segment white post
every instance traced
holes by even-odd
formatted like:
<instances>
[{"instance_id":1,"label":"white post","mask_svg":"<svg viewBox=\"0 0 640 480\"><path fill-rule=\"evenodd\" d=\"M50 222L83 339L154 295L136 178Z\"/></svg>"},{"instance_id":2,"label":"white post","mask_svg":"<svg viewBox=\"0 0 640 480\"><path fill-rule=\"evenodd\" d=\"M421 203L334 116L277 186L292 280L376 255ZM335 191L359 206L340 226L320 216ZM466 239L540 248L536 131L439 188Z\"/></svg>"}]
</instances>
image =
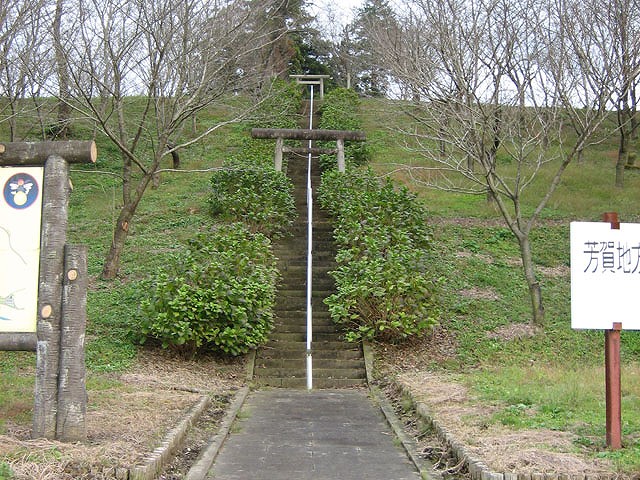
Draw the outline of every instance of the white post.
<instances>
[{"instance_id":1,"label":"white post","mask_svg":"<svg viewBox=\"0 0 640 480\"><path fill-rule=\"evenodd\" d=\"M337 145L337 157L338 171L342 173L344 173L346 169L345 164L344 140L344 139L340 138L336 139Z\"/></svg>"},{"instance_id":2,"label":"white post","mask_svg":"<svg viewBox=\"0 0 640 480\"><path fill-rule=\"evenodd\" d=\"M275 155L274 158L274 164L275 170L281 172L282 170L283 152L283 148L284 140L281 136L276 139Z\"/></svg>"}]
</instances>

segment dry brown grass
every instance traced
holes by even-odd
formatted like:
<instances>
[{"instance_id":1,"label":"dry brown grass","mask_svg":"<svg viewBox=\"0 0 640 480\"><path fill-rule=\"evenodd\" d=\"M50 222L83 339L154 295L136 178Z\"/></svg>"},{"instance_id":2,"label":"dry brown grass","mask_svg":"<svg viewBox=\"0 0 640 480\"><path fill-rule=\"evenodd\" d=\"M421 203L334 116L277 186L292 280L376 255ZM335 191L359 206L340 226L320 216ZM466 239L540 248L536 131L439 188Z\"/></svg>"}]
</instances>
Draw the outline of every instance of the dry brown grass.
<instances>
[{"instance_id":1,"label":"dry brown grass","mask_svg":"<svg viewBox=\"0 0 640 480\"><path fill-rule=\"evenodd\" d=\"M489 421L496 408L479 402L471 396L465 387L443 373L436 374L426 371L401 372L397 377L400 384L410 391L416 400L426 405L440 424L449 431L454 438L466 445L467 451L476 457L484 460L491 470L498 472L539 473L558 473L595 475L604 473L613 474L616 469L606 460L589 458L575 453L574 434L543 429L514 431Z\"/></svg>"},{"instance_id":2,"label":"dry brown grass","mask_svg":"<svg viewBox=\"0 0 640 480\"><path fill-rule=\"evenodd\" d=\"M195 404L203 393L218 397L230 396L244 382L244 365L242 359L226 362L213 359L190 360L178 359L163 351L145 351L140 356L134 369L122 374L108 376L108 387L88 391L89 403L87 414L88 439L85 443L69 444L41 439L30 440L30 426L8 422L6 435L0 436L0 459L9 464L18 479L41 480L93 479L112 478L116 468L128 468L142 461L154 449L169 430L177 424L189 408Z\"/></svg>"}]
</instances>

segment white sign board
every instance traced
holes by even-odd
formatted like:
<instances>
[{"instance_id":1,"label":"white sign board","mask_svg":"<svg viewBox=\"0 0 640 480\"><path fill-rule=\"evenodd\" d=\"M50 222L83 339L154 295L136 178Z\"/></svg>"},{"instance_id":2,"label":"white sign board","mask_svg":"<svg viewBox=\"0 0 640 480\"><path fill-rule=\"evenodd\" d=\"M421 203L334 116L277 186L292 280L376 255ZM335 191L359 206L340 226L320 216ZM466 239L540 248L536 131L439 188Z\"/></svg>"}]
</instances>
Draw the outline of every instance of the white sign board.
<instances>
[{"instance_id":1,"label":"white sign board","mask_svg":"<svg viewBox=\"0 0 640 480\"><path fill-rule=\"evenodd\" d=\"M2 190L0 197L0 332L27 333L36 331L38 281L39 276L40 238L41 223L43 167L1 167L0 172L0 186Z\"/></svg>"},{"instance_id":2,"label":"white sign board","mask_svg":"<svg viewBox=\"0 0 640 480\"><path fill-rule=\"evenodd\" d=\"M640 224L620 224L620 230L612 229L610 223L602 222L572 222L570 226L571 268L571 328L611 330L614 323L622 323L622 330L640 330Z\"/></svg>"}]
</instances>

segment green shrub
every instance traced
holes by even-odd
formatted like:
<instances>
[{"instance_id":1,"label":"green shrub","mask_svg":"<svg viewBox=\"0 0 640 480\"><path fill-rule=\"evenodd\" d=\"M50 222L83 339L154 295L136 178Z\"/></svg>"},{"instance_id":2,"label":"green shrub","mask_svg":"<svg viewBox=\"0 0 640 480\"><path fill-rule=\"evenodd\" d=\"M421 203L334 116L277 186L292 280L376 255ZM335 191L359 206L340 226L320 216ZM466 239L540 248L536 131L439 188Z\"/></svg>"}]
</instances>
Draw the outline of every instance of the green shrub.
<instances>
[{"instance_id":1,"label":"green shrub","mask_svg":"<svg viewBox=\"0 0 640 480\"><path fill-rule=\"evenodd\" d=\"M186 354L192 354L205 349L236 355L244 353L265 342L272 327L277 275L275 260L270 247L270 240L262 234L252 234L242 224L231 224L219 228L207 236L202 234L189 242L189 249L170 266L158 274L152 287L150 299L143 302L142 309L144 314L140 332L142 341L152 338L160 341L163 347L169 347Z\"/></svg>"},{"instance_id":2,"label":"green shrub","mask_svg":"<svg viewBox=\"0 0 640 480\"><path fill-rule=\"evenodd\" d=\"M426 209L406 187L397 188L390 180L380 181L371 170L358 169L342 174L336 171L329 171L323 174L320 198L321 206L335 217L335 236L337 244L344 248L366 251L371 250L366 244L375 241L376 245L372 253L377 255L385 250L384 241L389 246L403 244L417 248L425 248L429 246L430 234L426 224Z\"/></svg>"},{"instance_id":3,"label":"green shrub","mask_svg":"<svg viewBox=\"0 0 640 480\"><path fill-rule=\"evenodd\" d=\"M394 342L423 332L435 325L438 312L435 296L436 284L429 272L429 233L425 224L427 211L406 188L396 189L390 181L380 182L370 170L351 170L344 174L333 171L324 172L319 195L321 205L335 217L334 236L339 248L337 256L338 268L331 273L335 280L337 293L325 300L335 322L344 326L349 340L365 339Z\"/></svg>"},{"instance_id":4,"label":"green shrub","mask_svg":"<svg viewBox=\"0 0 640 480\"><path fill-rule=\"evenodd\" d=\"M285 232L296 218L296 212L292 181L283 173L274 170L274 141L250 138L248 134L240 151L226 160L223 169L214 173L211 179L212 191L209 200L211 214L225 221L245 223L252 232L259 232L271 237L279 236ZM258 109L250 125L273 128L296 128L296 119L302 96L299 88L290 82L276 80L272 85L272 93Z\"/></svg>"},{"instance_id":5,"label":"green shrub","mask_svg":"<svg viewBox=\"0 0 640 480\"><path fill-rule=\"evenodd\" d=\"M337 292L325 301L335 322L344 326L348 331L346 336L348 340L364 339L394 342L424 332L435 324L436 311L433 296L434 284L426 273L427 258L425 252L404 246L388 248L385 255L349 260L348 263L340 262L340 266L332 274L336 282Z\"/></svg>"},{"instance_id":6,"label":"green shrub","mask_svg":"<svg viewBox=\"0 0 640 480\"><path fill-rule=\"evenodd\" d=\"M235 222L240 221L244 222L252 232L259 232L271 237L280 235L288 229L296 217L295 201L293 195L293 185L284 173L276 171L272 168L237 168L217 171L212 177L211 182L212 189L209 201L212 214L224 220Z\"/></svg>"},{"instance_id":7,"label":"green shrub","mask_svg":"<svg viewBox=\"0 0 640 480\"><path fill-rule=\"evenodd\" d=\"M362 127L362 123L358 115L358 109L360 101L358 95L353 90L342 88L337 88L330 91L324 98L320 111L321 116L318 128L322 129L341 130L360 130ZM356 165L362 165L366 163L370 160L370 154L365 142L355 142L345 141L345 158L346 162ZM322 155L320 160L322 171L327 170L337 167L334 156ZM330 148L333 146L333 142L328 143L320 142L319 145Z\"/></svg>"}]
</instances>

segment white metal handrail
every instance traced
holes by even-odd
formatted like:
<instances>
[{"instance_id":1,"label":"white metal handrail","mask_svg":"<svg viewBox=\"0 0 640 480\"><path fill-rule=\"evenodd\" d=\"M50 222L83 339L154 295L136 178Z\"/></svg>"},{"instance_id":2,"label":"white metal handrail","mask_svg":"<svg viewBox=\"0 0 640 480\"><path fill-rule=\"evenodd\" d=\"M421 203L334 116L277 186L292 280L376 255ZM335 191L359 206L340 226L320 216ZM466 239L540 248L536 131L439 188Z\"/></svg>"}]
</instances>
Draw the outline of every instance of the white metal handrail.
<instances>
[{"instance_id":1,"label":"white metal handrail","mask_svg":"<svg viewBox=\"0 0 640 480\"><path fill-rule=\"evenodd\" d=\"M308 222L308 230L307 234L308 238L307 267L307 330L306 353L307 389L310 390L313 388L312 357L312 270L313 264L312 260L313 232L312 219L313 221L313 200L311 180L311 164L312 156L311 152L312 140L308 140L308 145L309 149L308 158L307 190ZM310 85L310 97L309 130L313 129L314 91L313 85Z\"/></svg>"}]
</instances>

